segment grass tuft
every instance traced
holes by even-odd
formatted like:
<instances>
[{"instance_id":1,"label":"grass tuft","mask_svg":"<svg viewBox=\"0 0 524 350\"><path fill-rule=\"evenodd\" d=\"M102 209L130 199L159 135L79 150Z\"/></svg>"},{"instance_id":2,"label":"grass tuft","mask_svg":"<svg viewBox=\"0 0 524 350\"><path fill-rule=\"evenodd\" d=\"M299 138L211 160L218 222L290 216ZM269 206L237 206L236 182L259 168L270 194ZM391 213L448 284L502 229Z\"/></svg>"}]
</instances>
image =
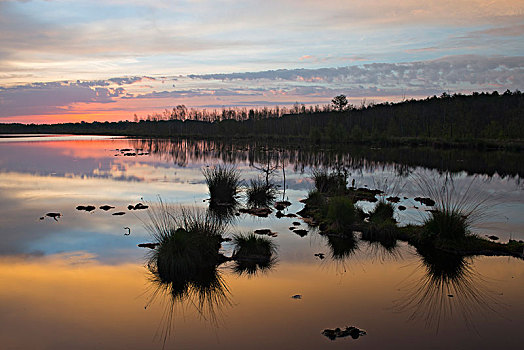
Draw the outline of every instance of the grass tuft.
<instances>
[{"instance_id":1,"label":"grass tuft","mask_svg":"<svg viewBox=\"0 0 524 350\"><path fill-rule=\"evenodd\" d=\"M347 197L339 196L341 197L334 197L329 200L327 210L327 219L330 224L332 229L339 231L344 230L348 228L355 222L356 218L356 214L355 207L351 200Z\"/></svg>"},{"instance_id":2,"label":"grass tuft","mask_svg":"<svg viewBox=\"0 0 524 350\"><path fill-rule=\"evenodd\" d=\"M240 182L240 171L233 166L225 165L220 165L213 167L205 168L202 170L209 192L212 203L220 203L227 204L236 202L236 198L239 192Z\"/></svg>"},{"instance_id":3,"label":"grass tuft","mask_svg":"<svg viewBox=\"0 0 524 350\"><path fill-rule=\"evenodd\" d=\"M247 198L247 202L250 207L267 207L271 205L275 199L277 194L277 190L275 185L271 183L267 183L259 178L254 180L250 180L250 185L246 191Z\"/></svg>"},{"instance_id":4,"label":"grass tuft","mask_svg":"<svg viewBox=\"0 0 524 350\"><path fill-rule=\"evenodd\" d=\"M334 195L339 194L343 194L347 192L347 180L348 176L346 171L339 170L329 173L324 169L314 169L312 172L312 177L314 181L316 189L321 193Z\"/></svg>"},{"instance_id":5,"label":"grass tuft","mask_svg":"<svg viewBox=\"0 0 524 350\"><path fill-rule=\"evenodd\" d=\"M462 188L456 187L453 179L448 177L439 181L421 177L417 179L417 184L420 190L429 198L435 201L435 206L429 213L428 217L424 219L423 223L428 238L436 238L452 240L462 239L470 234L470 230L472 225L482 220L491 210L491 199L472 190L475 179Z\"/></svg>"}]
</instances>

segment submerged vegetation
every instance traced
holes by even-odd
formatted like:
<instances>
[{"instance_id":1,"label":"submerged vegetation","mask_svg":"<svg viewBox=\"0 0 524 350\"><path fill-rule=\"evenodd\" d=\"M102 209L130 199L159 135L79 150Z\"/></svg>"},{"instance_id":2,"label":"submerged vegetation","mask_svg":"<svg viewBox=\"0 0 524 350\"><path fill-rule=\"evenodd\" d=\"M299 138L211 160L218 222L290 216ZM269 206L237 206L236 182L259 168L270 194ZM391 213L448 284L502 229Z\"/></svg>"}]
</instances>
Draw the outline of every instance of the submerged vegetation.
<instances>
[{"instance_id":1,"label":"submerged vegetation","mask_svg":"<svg viewBox=\"0 0 524 350\"><path fill-rule=\"evenodd\" d=\"M261 237L252 233L250 234L235 234L233 237L233 244L236 246L232 256L235 261L233 268L234 272L240 275L253 275L259 272L264 272L269 270L276 264L276 260L275 256L276 252L276 245L269 238Z\"/></svg>"}]
</instances>

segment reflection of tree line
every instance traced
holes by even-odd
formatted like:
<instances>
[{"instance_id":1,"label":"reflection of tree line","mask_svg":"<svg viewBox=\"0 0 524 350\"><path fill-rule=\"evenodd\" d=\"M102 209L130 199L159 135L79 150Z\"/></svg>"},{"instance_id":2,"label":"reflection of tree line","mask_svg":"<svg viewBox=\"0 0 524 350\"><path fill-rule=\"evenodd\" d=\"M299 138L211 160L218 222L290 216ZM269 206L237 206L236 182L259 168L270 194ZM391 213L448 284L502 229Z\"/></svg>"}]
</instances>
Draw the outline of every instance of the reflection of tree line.
<instances>
[{"instance_id":1,"label":"reflection of tree line","mask_svg":"<svg viewBox=\"0 0 524 350\"><path fill-rule=\"evenodd\" d=\"M413 168L421 166L443 172L460 172L464 171L470 174L484 174L490 176L497 174L501 176L519 176L524 173L524 152L483 151L461 150L457 149L439 150L428 148L391 148L374 149L362 146L353 146L334 148L321 148L317 146L297 145L274 142L227 142L181 139L133 139L129 141L132 147L143 150L160 157L165 160L184 166L192 162L213 162L220 160L226 163L235 163L246 162L250 164L266 164L268 159L272 162L276 162L280 159L293 166L296 171L302 171L306 167L332 167L342 164L347 167L355 170L362 169L369 171L393 170L400 175L408 175Z\"/></svg>"}]
</instances>

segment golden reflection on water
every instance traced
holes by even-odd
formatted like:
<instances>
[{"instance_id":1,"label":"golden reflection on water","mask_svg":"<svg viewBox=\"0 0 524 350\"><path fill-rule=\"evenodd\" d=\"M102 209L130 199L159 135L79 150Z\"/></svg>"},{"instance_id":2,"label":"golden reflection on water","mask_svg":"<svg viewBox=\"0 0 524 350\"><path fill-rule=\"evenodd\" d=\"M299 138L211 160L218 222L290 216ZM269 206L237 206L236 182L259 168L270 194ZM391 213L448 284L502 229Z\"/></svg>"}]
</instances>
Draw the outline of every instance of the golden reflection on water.
<instances>
[{"instance_id":1,"label":"golden reflection on water","mask_svg":"<svg viewBox=\"0 0 524 350\"><path fill-rule=\"evenodd\" d=\"M274 271L251 278L233 275L227 268L222 270L224 281L231 294L231 305L222 309L216 323L206 321L191 304L180 302L175 305L171 333L164 348L284 348L363 347L368 348L389 347L422 346L432 337L438 340L439 347L463 343L483 347L496 344L497 338L481 337L469 331L461 319L451 317L441 324L438 336L423 323L407 322L409 313L393 309L394 301L405 296L403 281L409 278L424 278L425 271L416 268L419 259L413 258L402 261L392 261L384 264L362 261L360 266L341 274L315 263L280 263ZM146 308L151 297L151 287L146 267L136 264L104 265L88 254L72 253L43 257L18 257L2 258L0 262L0 305L2 312L0 318L0 337L3 349L25 348L30 349L91 349L95 348L128 349L162 348L161 334L165 326L165 312L170 310L170 299L160 296ZM478 328L479 332L508 332L515 335L514 330L505 327L523 321L524 307L522 300L524 273L521 262L504 258L485 258L476 260L475 269L484 276L498 279L491 286L501 302L512 306L509 312L484 316ZM331 342L319 333L324 329L350 325L365 329L369 334L357 340L343 339ZM500 344L511 344L513 338L505 337ZM300 293L303 299L295 300L290 297ZM483 316L473 311L473 319Z\"/></svg>"}]
</instances>

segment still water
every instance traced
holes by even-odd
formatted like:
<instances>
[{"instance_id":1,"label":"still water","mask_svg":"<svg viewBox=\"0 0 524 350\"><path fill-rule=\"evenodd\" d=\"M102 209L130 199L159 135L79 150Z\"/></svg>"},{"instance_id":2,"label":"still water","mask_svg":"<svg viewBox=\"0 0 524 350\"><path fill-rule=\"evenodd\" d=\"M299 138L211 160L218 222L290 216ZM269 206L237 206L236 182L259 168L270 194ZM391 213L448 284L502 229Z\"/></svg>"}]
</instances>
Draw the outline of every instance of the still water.
<instances>
[{"instance_id":1,"label":"still water","mask_svg":"<svg viewBox=\"0 0 524 350\"><path fill-rule=\"evenodd\" d=\"M474 257L460 258L421 253L401 241L393 250L361 241L349 249L338 247L297 218L256 217L245 214L234 218L229 227L231 233L267 228L277 232L278 261L270 270L254 275L237 275L229 264L219 266L223 296L201 306L190 296L174 300L154 283L147 266L148 248L137 248L137 244L152 241L143 224L148 220L147 210L128 211L127 205L140 203L152 205L161 200L176 205L206 209L208 195L201 169L221 163L235 163L245 181L261 176L259 168L269 165L276 168L271 180L281 186L279 196L293 203L285 213L295 213L304 207L300 202L313 187L311 172L316 167L346 166L357 186L385 189L388 194L399 195L407 210L395 213L401 224L420 223L426 214L412 198L420 194L416 179L451 177L455 184L490 198L493 209L474 228L474 233L497 235L501 241L524 238L524 190L521 182L523 155L494 152L438 151L419 149L371 149L364 147L338 151L257 144L225 144L210 142L153 140L90 136L24 135L0 138L0 310L0 349L237 349L295 349L382 348L479 349L521 347L524 318L524 260L505 257ZM329 339L320 333L326 328L354 326L367 332L366 336ZM295 220L309 233L303 238L288 229ZM78 205L95 205L93 212L75 210ZM51 212L62 214L55 220L44 215ZM98 209L102 204L116 207L107 211ZM232 250L227 243L222 247L226 255ZM325 253L326 259L316 258L315 253ZM360 203L368 211L374 204Z\"/></svg>"}]
</instances>

